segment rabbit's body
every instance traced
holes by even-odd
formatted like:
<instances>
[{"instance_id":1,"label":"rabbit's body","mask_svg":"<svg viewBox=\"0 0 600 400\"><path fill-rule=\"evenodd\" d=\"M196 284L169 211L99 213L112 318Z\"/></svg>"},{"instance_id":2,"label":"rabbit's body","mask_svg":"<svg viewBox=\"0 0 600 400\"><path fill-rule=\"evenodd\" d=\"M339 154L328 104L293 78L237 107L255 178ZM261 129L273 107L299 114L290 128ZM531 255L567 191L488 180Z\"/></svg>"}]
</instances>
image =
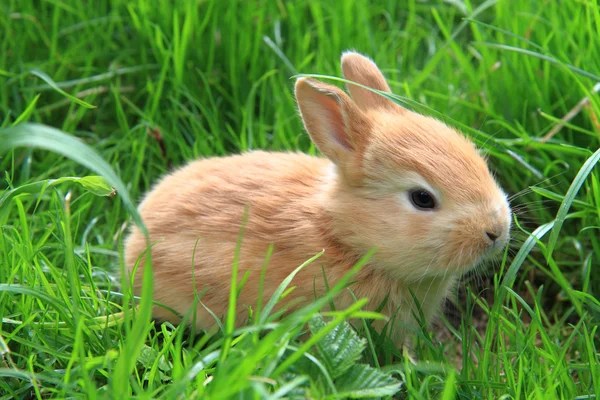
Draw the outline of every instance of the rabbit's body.
<instances>
[{"instance_id":1,"label":"rabbit's body","mask_svg":"<svg viewBox=\"0 0 600 400\"><path fill-rule=\"evenodd\" d=\"M344 196L332 179L334 165L326 159L299 153L274 153L255 151L247 154L196 161L170 175L158 184L139 207L154 246L152 255L155 281L155 300L168 305L182 315L186 314L194 299L194 287L191 283L195 278L202 303L219 317L227 311L232 268L236 246L242 225L246 204L249 210L239 253L239 277L250 271L248 282L240 293L238 323L246 322L248 315L246 306L254 307L257 303L260 276L269 245L274 244L273 253L269 259L264 280L263 298L268 300L278 286L295 268L324 249L324 254L316 261L306 266L293 281L293 298L299 300L296 307L325 293L324 271L330 284L343 277L363 254L346 244L340 234L351 236L353 231L336 232L336 226L342 225L346 210L340 216L335 207ZM366 268L356 277L357 283L351 287L356 296L369 298L370 308L375 308L388 297L386 304L387 314L391 315L398 311L400 317L411 309L409 286L423 302L422 308L429 317L454 281L450 278L419 280L420 275L407 286L371 268ZM145 238L136 228L127 241L127 265L134 265L146 246ZM210 329L217 323L201 304L197 306L197 328ZM155 307L155 318L175 322L179 320L173 313L161 307ZM353 301L347 292L334 301L338 307L347 307ZM358 216L363 213L357 208L352 214ZM137 279L136 288L139 293L141 279ZM385 209L380 216L385 219ZM407 323L410 315L404 316ZM408 302L403 308L402 301Z\"/></svg>"},{"instance_id":2,"label":"rabbit's body","mask_svg":"<svg viewBox=\"0 0 600 400\"><path fill-rule=\"evenodd\" d=\"M510 213L505 196L490 174L485 162L470 141L440 122L408 111L378 95L356 86L349 86L354 101L338 88L302 78L296 85L296 95L306 128L314 142L329 159L294 153L253 152L241 155L195 161L167 176L147 195L139 208L153 243L154 299L185 315L192 309L195 288L203 304L196 307L196 323L199 328L209 329L217 324L204 305L220 318L226 314L234 255L246 207L248 211L239 257L239 278L250 272L238 299L238 325L247 320L247 307L256 307L261 272L270 243L275 247L267 265L262 295L266 302L280 283L297 267L322 250L323 256L302 270L291 283L296 289L286 298L293 307L325 293L324 270L329 286L333 284L374 246L378 251L354 279L356 283L351 288L356 296L369 298L369 309L375 309L388 297L384 313L396 316L401 324L394 328L400 340L406 325L416 326L412 314L417 312L410 291L414 292L427 319L431 318L460 274L502 249L508 240ZM344 73L350 80L387 92L389 88L373 63L362 56L351 54L343 58ZM145 238L135 227L126 242L126 264L132 270L146 248ZM163 307L155 307L154 316L162 320L180 321L174 314ZM336 300L336 307L346 307L352 302L350 294L344 291ZM135 284L138 293L142 266L140 262Z\"/></svg>"}]
</instances>

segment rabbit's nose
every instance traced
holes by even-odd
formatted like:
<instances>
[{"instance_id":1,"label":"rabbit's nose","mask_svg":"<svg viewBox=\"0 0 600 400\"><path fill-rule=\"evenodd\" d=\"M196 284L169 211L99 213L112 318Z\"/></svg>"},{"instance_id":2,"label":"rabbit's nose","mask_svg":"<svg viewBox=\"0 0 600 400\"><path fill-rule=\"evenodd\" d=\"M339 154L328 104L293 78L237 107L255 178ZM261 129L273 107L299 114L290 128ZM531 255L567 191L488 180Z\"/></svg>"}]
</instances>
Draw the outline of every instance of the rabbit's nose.
<instances>
[{"instance_id":1,"label":"rabbit's nose","mask_svg":"<svg viewBox=\"0 0 600 400\"><path fill-rule=\"evenodd\" d=\"M500 233L493 231L489 231L490 230L486 231L486 233L487 236L492 242L496 240L500 235Z\"/></svg>"},{"instance_id":2,"label":"rabbit's nose","mask_svg":"<svg viewBox=\"0 0 600 400\"><path fill-rule=\"evenodd\" d=\"M485 233L492 243L496 241L502 234L503 230L502 226L499 224L486 228Z\"/></svg>"}]
</instances>

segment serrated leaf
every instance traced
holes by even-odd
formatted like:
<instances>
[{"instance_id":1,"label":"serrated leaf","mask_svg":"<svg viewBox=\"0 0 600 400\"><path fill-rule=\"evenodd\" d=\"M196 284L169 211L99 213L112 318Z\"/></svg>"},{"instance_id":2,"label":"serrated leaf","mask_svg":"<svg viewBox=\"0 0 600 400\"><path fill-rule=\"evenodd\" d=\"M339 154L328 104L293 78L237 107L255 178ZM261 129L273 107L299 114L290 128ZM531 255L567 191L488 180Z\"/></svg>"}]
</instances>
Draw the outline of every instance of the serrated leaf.
<instances>
[{"instance_id":1,"label":"serrated leaf","mask_svg":"<svg viewBox=\"0 0 600 400\"><path fill-rule=\"evenodd\" d=\"M390 375L379 370L371 367L365 364L355 364L342 376L335 381L339 398L363 398L391 396L397 393L400 389L402 383Z\"/></svg>"},{"instance_id":2,"label":"serrated leaf","mask_svg":"<svg viewBox=\"0 0 600 400\"><path fill-rule=\"evenodd\" d=\"M354 365L359 359L362 352L366 346L366 341L360 338L352 328L348 322L343 321L317 343L318 350L321 356L321 360L333 379L340 376ZM309 327L313 335L321 330L326 324L321 315L317 314L309 322Z\"/></svg>"},{"instance_id":3,"label":"serrated leaf","mask_svg":"<svg viewBox=\"0 0 600 400\"><path fill-rule=\"evenodd\" d=\"M137 360L140 363L144 366L147 367L151 366L155 361L158 356L158 351L155 349L144 344L141 350Z\"/></svg>"},{"instance_id":4,"label":"serrated leaf","mask_svg":"<svg viewBox=\"0 0 600 400\"><path fill-rule=\"evenodd\" d=\"M169 362L165 359L164 355L160 355L159 359L159 352L155 349L144 344L140 353L137 360L139 363L146 367L150 367L158 361L158 369L165 372L169 372L172 368Z\"/></svg>"}]
</instances>

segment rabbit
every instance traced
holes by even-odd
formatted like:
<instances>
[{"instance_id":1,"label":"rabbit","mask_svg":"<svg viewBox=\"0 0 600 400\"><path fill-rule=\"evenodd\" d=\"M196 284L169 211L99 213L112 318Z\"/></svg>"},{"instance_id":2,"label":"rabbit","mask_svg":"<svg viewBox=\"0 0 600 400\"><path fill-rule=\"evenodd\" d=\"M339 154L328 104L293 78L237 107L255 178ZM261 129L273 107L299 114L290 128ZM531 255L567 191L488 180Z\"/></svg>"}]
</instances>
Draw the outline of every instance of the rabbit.
<instances>
[{"instance_id":1,"label":"rabbit","mask_svg":"<svg viewBox=\"0 0 600 400\"><path fill-rule=\"evenodd\" d=\"M242 154L196 160L162 178L144 198L138 209L150 234L155 300L186 316L195 310L196 329L215 330L217 322L206 308L222 319L227 313L231 274L237 242L247 206L247 219L239 253L239 277L250 271L238 298L236 326L246 323L259 295L261 272L270 243L274 246L264 277L263 298L268 300L281 282L297 267L322 250L322 257L300 271L292 281L293 291L286 298L293 309L326 292L324 272L330 287L349 271L371 248L376 251L354 278L351 289L357 298L369 298L367 309L374 310L386 301L380 312L396 320L391 336L400 345L410 329L418 328L416 299L427 322L431 321L461 275L502 252L509 240L511 213L507 198L474 144L464 136L438 120L413 112L364 87L391 94L387 81L372 59L357 52L342 52L341 65L344 78L360 85L347 84L348 93L333 85L302 76L295 81L295 95L303 125L322 157L296 152L252 151ZM146 241L139 228L133 227L125 242L125 261L128 271L134 273L134 291L139 294ZM166 308L155 305L152 316L159 321L181 322L181 317ZM334 299L336 307L347 307L354 301L347 290ZM194 303L195 292L201 295L202 304ZM374 323L381 330L385 322Z\"/></svg>"}]
</instances>

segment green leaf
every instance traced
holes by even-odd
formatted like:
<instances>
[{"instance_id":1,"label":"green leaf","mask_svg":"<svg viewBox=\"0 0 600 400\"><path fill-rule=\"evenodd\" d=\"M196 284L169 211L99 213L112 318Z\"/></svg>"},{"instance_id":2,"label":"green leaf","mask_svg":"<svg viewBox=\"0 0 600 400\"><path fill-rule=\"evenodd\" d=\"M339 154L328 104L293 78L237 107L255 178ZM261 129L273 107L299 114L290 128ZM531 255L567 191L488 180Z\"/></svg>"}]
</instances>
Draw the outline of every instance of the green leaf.
<instances>
[{"instance_id":1,"label":"green leaf","mask_svg":"<svg viewBox=\"0 0 600 400\"><path fill-rule=\"evenodd\" d=\"M75 178L74 181L78 183L90 192L98 196L107 196L111 197L116 194L116 190L109 185L103 177L99 176L87 176L80 178Z\"/></svg>"},{"instance_id":2,"label":"green leaf","mask_svg":"<svg viewBox=\"0 0 600 400\"><path fill-rule=\"evenodd\" d=\"M564 67L576 73L596 81L600 81L600 76L594 74L569 64L567 64L555 58L536 52L522 48L496 43L475 41L473 44L478 45L519 53L546 61L552 64Z\"/></svg>"},{"instance_id":3,"label":"green leaf","mask_svg":"<svg viewBox=\"0 0 600 400\"><path fill-rule=\"evenodd\" d=\"M342 375L354 365L359 359L362 352L366 346L366 340L360 338L352 328L348 322L344 321L337 326L323 337L317 344L317 348L321 356L320 358L330 374L334 379ZM309 327L313 335L325 327L326 324L321 315L317 314L309 321Z\"/></svg>"},{"instance_id":4,"label":"green leaf","mask_svg":"<svg viewBox=\"0 0 600 400\"><path fill-rule=\"evenodd\" d=\"M25 123L13 127L0 129L0 153L7 152L16 147L32 147L52 151L77 162L104 177L110 185L114 186L120 192L120 198L132 216L133 220L145 236L147 247L151 245L148 232L137 209L132 201L124 184L111 167L95 150L78 139L59 130L45 125L32 123ZM126 330L127 337L112 374L111 379L114 390L118 393L126 393L129 383L129 378L136 364L137 357L141 350L146 336L153 324L151 324L153 284L151 253L145 258L142 282L141 301L131 329Z\"/></svg>"},{"instance_id":5,"label":"green leaf","mask_svg":"<svg viewBox=\"0 0 600 400\"><path fill-rule=\"evenodd\" d=\"M456 397L457 388L456 387L456 375L457 375L455 370L451 370L451 371L447 378L442 395L442 400L454 400Z\"/></svg>"},{"instance_id":6,"label":"green leaf","mask_svg":"<svg viewBox=\"0 0 600 400\"><path fill-rule=\"evenodd\" d=\"M320 257L325 251L321 251L321 252L312 257L299 266L291 273L284 279L274 292L267 304L261 312L259 322L260 324L264 324L267 320L270 314L284 292L298 272L311 263Z\"/></svg>"},{"instance_id":7,"label":"green leaf","mask_svg":"<svg viewBox=\"0 0 600 400\"><path fill-rule=\"evenodd\" d=\"M112 196L117 193L101 176L90 176L88 177L63 177L56 179L50 179L29 183L7 191L0 198L0 221L4 221L10 211L10 208L7 203L18 195L29 194L42 194L48 187L52 187L67 182L76 182L92 193L99 196Z\"/></svg>"},{"instance_id":8,"label":"green leaf","mask_svg":"<svg viewBox=\"0 0 600 400\"><path fill-rule=\"evenodd\" d=\"M546 189L533 186L529 188L534 192L546 198L560 202L563 202L566 196L558 194ZM574 205L591 210L596 210L594 206L583 201L575 199L572 203Z\"/></svg>"},{"instance_id":9,"label":"green leaf","mask_svg":"<svg viewBox=\"0 0 600 400\"><path fill-rule=\"evenodd\" d=\"M156 349L144 344L141 350L137 360L142 366L149 368L158 361L158 369L164 372L168 372L173 368L167 360L166 360L164 355L160 355Z\"/></svg>"},{"instance_id":10,"label":"green leaf","mask_svg":"<svg viewBox=\"0 0 600 400\"><path fill-rule=\"evenodd\" d=\"M512 287L516 279L518 273L526 258L537 243L547 232L551 230L554 224L554 220L550 222L540 226L532 233L529 236L521 247L517 254L514 258L509 267L502 280L502 284L503 290L501 290L496 294L496 298L493 306L496 311L502 305L507 292L506 289Z\"/></svg>"},{"instance_id":11,"label":"green leaf","mask_svg":"<svg viewBox=\"0 0 600 400\"><path fill-rule=\"evenodd\" d=\"M549 236L547 257L551 256L558 240L561 229L570 208L575 199L575 197L590 173L600 160L600 149L599 149L590 157L589 157L580 169L567 192L556 216L555 221Z\"/></svg>"},{"instance_id":12,"label":"green leaf","mask_svg":"<svg viewBox=\"0 0 600 400\"><path fill-rule=\"evenodd\" d=\"M18 284L8 284L0 283L0 294L5 292L10 293L15 293L36 298L41 302L50 306L60 315L60 319L74 328L74 322L70 310L56 298L47 293L39 287L30 287Z\"/></svg>"},{"instance_id":13,"label":"green leaf","mask_svg":"<svg viewBox=\"0 0 600 400\"><path fill-rule=\"evenodd\" d=\"M45 73L37 69L32 69L28 72L38 77L44 81L53 89L62 95L66 97L76 103L86 108L92 109L97 107L84 101L74 96L69 94L63 90Z\"/></svg>"},{"instance_id":14,"label":"green leaf","mask_svg":"<svg viewBox=\"0 0 600 400\"><path fill-rule=\"evenodd\" d=\"M402 383L390 375L379 370L363 364L355 364L350 370L336 381L336 386L338 390L338 398L362 398L391 396L397 393L401 387Z\"/></svg>"},{"instance_id":15,"label":"green leaf","mask_svg":"<svg viewBox=\"0 0 600 400\"><path fill-rule=\"evenodd\" d=\"M0 377L5 378L27 379L32 382L45 382L55 387L59 387L62 382L54 378L41 373L35 374L26 371L10 368L5 368L1 367L0 370Z\"/></svg>"},{"instance_id":16,"label":"green leaf","mask_svg":"<svg viewBox=\"0 0 600 400\"><path fill-rule=\"evenodd\" d=\"M0 129L0 154L8 151L13 148L27 146L49 150L67 157L104 177L109 184L116 188L126 208L130 212L135 223L147 238L147 231L139 214L136 207L132 201L124 184L111 167L96 151L78 139L57 129L37 123L25 123L17 126Z\"/></svg>"},{"instance_id":17,"label":"green leaf","mask_svg":"<svg viewBox=\"0 0 600 400\"><path fill-rule=\"evenodd\" d=\"M308 377L304 376L299 376L287 382L280 386L278 390L274 392L271 396L268 397L269 400L274 400L282 398L288 398L284 396L286 396L289 394L297 394L293 392L303 392L303 390L298 390L304 383L308 381Z\"/></svg>"},{"instance_id":18,"label":"green leaf","mask_svg":"<svg viewBox=\"0 0 600 400\"><path fill-rule=\"evenodd\" d=\"M28 106L14 122L12 125L14 126L19 124L28 120L31 114L35 108L37 102L40 96L38 93Z\"/></svg>"},{"instance_id":19,"label":"green leaf","mask_svg":"<svg viewBox=\"0 0 600 400\"><path fill-rule=\"evenodd\" d=\"M380 313L368 311L357 311L352 314L353 318L361 319L384 320L388 320L388 317ZM338 311L325 311L320 314L326 317L333 317L337 316L342 313Z\"/></svg>"}]
</instances>

